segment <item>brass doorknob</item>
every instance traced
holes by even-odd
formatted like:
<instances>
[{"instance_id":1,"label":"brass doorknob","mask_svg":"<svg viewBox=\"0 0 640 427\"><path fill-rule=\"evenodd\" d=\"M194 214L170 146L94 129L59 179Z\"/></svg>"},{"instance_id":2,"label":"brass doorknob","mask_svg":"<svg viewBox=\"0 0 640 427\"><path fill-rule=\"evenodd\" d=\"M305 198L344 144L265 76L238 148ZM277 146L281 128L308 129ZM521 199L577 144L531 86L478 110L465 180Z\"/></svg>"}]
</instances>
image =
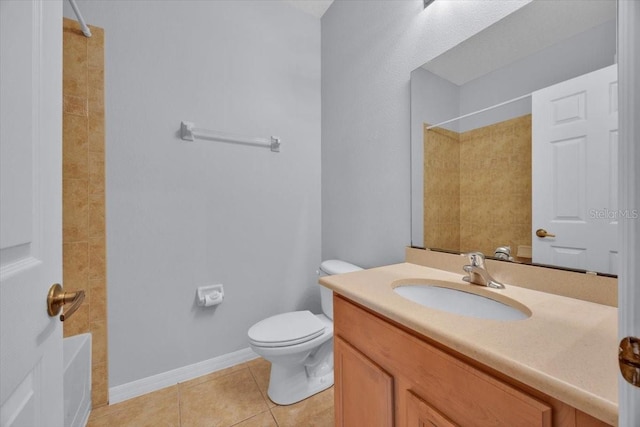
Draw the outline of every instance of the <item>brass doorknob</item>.
<instances>
[{"instance_id":1,"label":"brass doorknob","mask_svg":"<svg viewBox=\"0 0 640 427\"><path fill-rule=\"evenodd\" d=\"M633 337L626 337L621 340L619 347L619 365L621 373L624 379L631 384L637 387L640 387L640 339Z\"/></svg>"},{"instance_id":2,"label":"brass doorknob","mask_svg":"<svg viewBox=\"0 0 640 427\"><path fill-rule=\"evenodd\" d=\"M60 315L60 320L64 321L70 317L79 307L85 298L85 294L84 290L72 292L63 292L61 284L53 284L49 290L47 300L47 311L50 317L59 315L63 305L70 303L72 304L64 313Z\"/></svg>"},{"instance_id":3,"label":"brass doorknob","mask_svg":"<svg viewBox=\"0 0 640 427\"><path fill-rule=\"evenodd\" d=\"M536 235L539 237L543 238L548 237L556 237L556 235L554 234L549 233L544 229L537 229L536 231Z\"/></svg>"}]
</instances>

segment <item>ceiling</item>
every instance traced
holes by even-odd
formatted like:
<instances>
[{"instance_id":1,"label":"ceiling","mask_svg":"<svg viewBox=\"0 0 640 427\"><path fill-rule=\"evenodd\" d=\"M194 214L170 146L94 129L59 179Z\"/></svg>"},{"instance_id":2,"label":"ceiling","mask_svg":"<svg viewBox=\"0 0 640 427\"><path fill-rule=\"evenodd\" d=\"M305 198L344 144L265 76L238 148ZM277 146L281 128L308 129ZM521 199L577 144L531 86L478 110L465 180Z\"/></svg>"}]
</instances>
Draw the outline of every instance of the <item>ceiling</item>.
<instances>
[{"instance_id":1,"label":"ceiling","mask_svg":"<svg viewBox=\"0 0 640 427\"><path fill-rule=\"evenodd\" d=\"M283 1L318 18L322 17L329 7L332 4L333 0L283 0Z\"/></svg>"},{"instance_id":2,"label":"ceiling","mask_svg":"<svg viewBox=\"0 0 640 427\"><path fill-rule=\"evenodd\" d=\"M424 68L460 86L487 73L548 47L560 40L565 39L616 17L616 0L590 0L581 2L569 1L533 1L515 12L424 65Z\"/></svg>"}]
</instances>

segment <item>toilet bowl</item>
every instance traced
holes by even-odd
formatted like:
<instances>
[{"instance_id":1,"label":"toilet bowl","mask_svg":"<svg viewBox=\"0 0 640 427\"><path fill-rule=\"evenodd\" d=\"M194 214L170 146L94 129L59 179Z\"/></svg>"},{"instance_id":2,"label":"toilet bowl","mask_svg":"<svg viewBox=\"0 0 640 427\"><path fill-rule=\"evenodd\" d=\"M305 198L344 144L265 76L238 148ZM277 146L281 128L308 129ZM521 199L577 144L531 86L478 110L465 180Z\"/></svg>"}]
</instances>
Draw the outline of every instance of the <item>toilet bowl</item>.
<instances>
[{"instance_id":1,"label":"toilet bowl","mask_svg":"<svg viewBox=\"0 0 640 427\"><path fill-rule=\"evenodd\" d=\"M281 405L288 405L300 401L332 386L334 382L333 371L333 316L332 293L329 289L321 287L322 314L314 314L309 311L298 311L279 314L263 320L253 325L248 331L249 343L254 352L271 362L271 370L268 391L269 398L274 402ZM318 275L328 275L341 274L361 270L361 268L343 261L331 260L322 262Z\"/></svg>"}]
</instances>

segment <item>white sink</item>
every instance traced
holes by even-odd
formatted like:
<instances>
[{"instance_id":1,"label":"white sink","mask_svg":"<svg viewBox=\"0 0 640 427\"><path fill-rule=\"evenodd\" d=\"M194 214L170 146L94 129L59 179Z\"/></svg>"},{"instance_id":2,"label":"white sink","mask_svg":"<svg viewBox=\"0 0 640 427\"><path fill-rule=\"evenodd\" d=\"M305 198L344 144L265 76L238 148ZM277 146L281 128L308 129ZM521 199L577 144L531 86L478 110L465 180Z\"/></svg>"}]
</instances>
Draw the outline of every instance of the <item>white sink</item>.
<instances>
[{"instance_id":1,"label":"white sink","mask_svg":"<svg viewBox=\"0 0 640 427\"><path fill-rule=\"evenodd\" d=\"M517 308L491 298L457 289L450 288L434 284L404 284L394 288L394 292L407 299L427 307L455 314L485 319L500 320L520 320L528 318L531 314L524 306ZM520 305L514 301L514 305Z\"/></svg>"}]
</instances>

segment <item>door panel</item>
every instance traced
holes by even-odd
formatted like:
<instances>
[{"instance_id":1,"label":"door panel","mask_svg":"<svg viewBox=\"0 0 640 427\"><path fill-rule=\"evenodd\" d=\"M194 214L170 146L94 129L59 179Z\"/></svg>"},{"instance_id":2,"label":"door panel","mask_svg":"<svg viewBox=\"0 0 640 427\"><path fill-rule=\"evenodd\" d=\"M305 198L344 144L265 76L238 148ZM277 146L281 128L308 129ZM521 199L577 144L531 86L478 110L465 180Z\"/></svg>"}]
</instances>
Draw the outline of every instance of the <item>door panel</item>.
<instances>
[{"instance_id":1,"label":"door panel","mask_svg":"<svg viewBox=\"0 0 640 427\"><path fill-rule=\"evenodd\" d=\"M615 65L534 92L532 97L533 169L533 262L617 274L617 264L618 183L617 138L617 66ZM556 237L536 237L535 229L545 229Z\"/></svg>"},{"instance_id":2,"label":"door panel","mask_svg":"<svg viewBox=\"0 0 640 427\"><path fill-rule=\"evenodd\" d=\"M63 424L62 369L62 328L58 318L47 316L46 297L51 284L62 281L61 215L61 164L62 5L60 1L0 1L0 165L0 376L0 426L32 426L36 425L59 426Z\"/></svg>"},{"instance_id":3,"label":"door panel","mask_svg":"<svg viewBox=\"0 0 640 427\"><path fill-rule=\"evenodd\" d=\"M380 367L336 335L335 340L335 356L336 406L335 410L337 427L364 426L373 427L377 426L386 427L393 425L393 378Z\"/></svg>"}]
</instances>

